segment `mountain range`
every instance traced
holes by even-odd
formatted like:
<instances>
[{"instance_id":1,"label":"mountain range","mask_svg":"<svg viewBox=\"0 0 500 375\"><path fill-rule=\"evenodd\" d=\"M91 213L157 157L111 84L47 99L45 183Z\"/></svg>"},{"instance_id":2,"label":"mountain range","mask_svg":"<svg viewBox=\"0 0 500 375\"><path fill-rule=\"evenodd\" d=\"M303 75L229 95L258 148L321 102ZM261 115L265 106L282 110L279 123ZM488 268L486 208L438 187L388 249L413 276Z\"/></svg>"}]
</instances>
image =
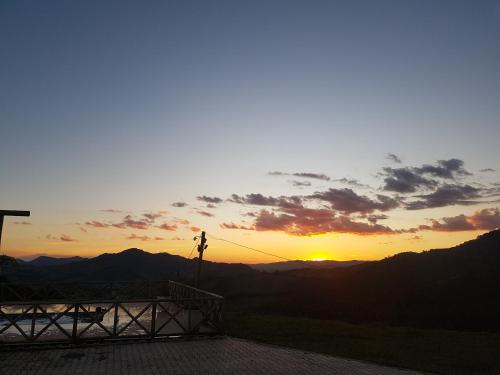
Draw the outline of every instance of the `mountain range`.
<instances>
[{"instance_id":1,"label":"mountain range","mask_svg":"<svg viewBox=\"0 0 500 375\"><path fill-rule=\"evenodd\" d=\"M252 311L358 322L380 322L398 325L480 330L500 330L500 271L500 230L495 230L452 248L428 250L420 253L404 252L379 261L327 264L323 267L295 268L296 264L281 264L273 268L289 269L279 272L263 272L244 264L232 264L203 261L201 287L225 296L228 310ZM76 259L70 262L37 261L33 264L23 263L5 270L5 276L11 281L43 281L60 282L65 281L146 280L171 279L193 284L197 261L165 253L153 254L137 249L129 249L116 254L105 254L89 259Z\"/></svg>"}]
</instances>

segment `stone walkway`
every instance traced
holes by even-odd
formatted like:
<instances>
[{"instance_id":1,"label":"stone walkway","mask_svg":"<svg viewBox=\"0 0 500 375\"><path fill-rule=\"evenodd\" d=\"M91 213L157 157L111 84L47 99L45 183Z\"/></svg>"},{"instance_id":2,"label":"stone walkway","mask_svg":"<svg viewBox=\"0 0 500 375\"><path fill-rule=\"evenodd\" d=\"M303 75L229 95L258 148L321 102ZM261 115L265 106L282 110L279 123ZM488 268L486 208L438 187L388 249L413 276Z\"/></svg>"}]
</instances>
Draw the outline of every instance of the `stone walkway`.
<instances>
[{"instance_id":1,"label":"stone walkway","mask_svg":"<svg viewBox=\"0 0 500 375\"><path fill-rule=\"evenodd\" d=\"M41 350L0 352L0 375L7 375L59 375L63 374L81 375L115 374L119 375L182 374L312 374L344 374L415 375L420 373L413 371L398 369L308 352L260 344L233 338L221 338L190 341L127 343L88 346L76 348L46 349Z\"/></svg>"}]
</instances>

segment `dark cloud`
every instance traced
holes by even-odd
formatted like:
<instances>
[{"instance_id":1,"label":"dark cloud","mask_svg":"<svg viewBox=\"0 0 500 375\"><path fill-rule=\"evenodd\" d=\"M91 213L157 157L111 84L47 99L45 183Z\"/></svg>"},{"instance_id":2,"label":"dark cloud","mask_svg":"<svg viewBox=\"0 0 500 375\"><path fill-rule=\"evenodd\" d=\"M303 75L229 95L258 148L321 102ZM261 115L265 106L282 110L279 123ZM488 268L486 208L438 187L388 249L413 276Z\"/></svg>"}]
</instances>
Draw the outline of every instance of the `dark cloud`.
<instances>
[{"instance_id":1,"label":"dark cloud","mask_svg":"<svg viewBox=\"0 0 500 375\"><path fill-rule=\"evenodd\" d=\"M188 206L188 203L184 202L176 202L172 203L172 206L175 207L180 208Z\"/></svg>"},{"instance_id":2,"label":"dark cloud","mask_svg":"<svg viewBox=\"0 0 500 375\"><path fill-rule=\"evenodd\" d=\"M400 193L411 193L415 192L421 188L435 188L438 184L436 181L425 178L413 170L407 167L402 168L384 168L384 172L385 176L384 181L385 184L383 190Z\"/></svg>"},{"instance_id":3,"label":"dark cloud","mask_svg":"<svg viewBox=\"0 0 500 375\"><path fill-rule=\"evenodd\" d=\"M446 232L451 231L466 231L475 229L474 225L468 222L466 217L464 214L452 217L445 217L441 219L441 221L436 220L432 220L431 226L423 225L418 228L421 230L444 231Z\"/></svg>"},{"instance_id":4,"label":"dark cloud","mask_svg":"<svg viewBox=\"0 0 500 375\"><path fill-rule=\"evenodd\" d=\"M354 221L347 216L336 216L331 210L325 209L317 209L302 208L298 209L289 209L278 212L274 212L266 210L261 210L258 215L255 222L255 229L258 231L281 231L292 235L307 236L334 232L339 233L349 233L362 235L391 234L395 232L387 226Z\"/></svg>"},{"instance_id":5,"label":"dark cloud","mask_svg":"<svg viewBox=\"0 0 500 375\"><path fill-rule=\"evenodd\" d=\"M232 194L228 200L233 203L254 205L263 206L270 206L286 208L293 208L302 207L302 198L298 196L281 197L277 197L265 196L259 193L252 193L245 196L240 196L236 194Z\"/></svg>"},{"instance_id":6,"label":"dark cloud","mask_svg":"<svg viewBox=\"0 0 500 375\"><path fill-rule=\"evenodd\" d=\"M360 183L359 181L355 179L341 178L339 179L337 179L333 180L333 181L348 185L352 187L361 188L370 188L370 186L365 184Z\"/></svg>"},{"instance_id":7,"label":"dark cloud","mask_svg":"<svg viewBox=\"0 0 500 375\"><path fill-rule=\"evenodd\" d=\"M307 187L311 186L311 182L307 181L290 180L291 184L296 187Z\"/></svg>"},{"instance_id":8,"label":"dark cloud","mask_svg":"<svg viewBox=\"0 0 500 375\"><path fill-rule=\"evenodd\" d=\"M206 203L218 204L223 202L223 199L218 197L212 197L206 196L202 195L204 196L198 196L196 197L197 199Z\"/></svg>"},{"instance_id":9,"label":"dark cloud","mask_svg":"<svg viewBox=\"0 0 500 375\"><path fill-rule=\"evenodd\" d=\"M206 206L206 208L212 209L217 208L217 206L211 203L208 203Z\"/></svg>"},{"instance_id":10,"label":"dark cloud","mask_svg":"<svg viewBox=\"0 0 500 375\"><path fill-rule=\"evenodd\" d=\"M317 179L320 180L329 181L330 179L331 178L327 176L324 174L310 173L306 173L302 172L304 173L293 173L293 176L305 178Z\"/></svg>"},{"instance_id":11,"label":"dark cloud","mask_svg":"<svg viewBox=\"0 0 500 375\"><path fill-rule=\"evenodd\" d=\"M373 224L376 224L379 220L383 220L388 219L388 216L384 214L369 214L371 215L366 215L366 217L364 217L367 221Z\"/></svg>"},{"instance_id":12,"label":"dark cloud","mask_svg":"<svg viewBox=\"0 0 500 375\"><path fill-rule=\"evenodd\" d=\"M434 165L425 164L420 167L388 168L383 168L384 183L383 190L401 193L413 193L422 189L433 189L440 185L440 180L452 179L456 179L457 177L470 175L472 174L464 169L464 162L459 159L451 159L447 160L440 160Z\"/></svg>"},{"instance_id":13,"label":"dark cloud","mask_svg":"<svg viewBox=\"0 0 500 375\"><path fill-rule=\"evenodd\" d=\"M336 189L330 188L329 190L322 192L316 192L315 194L310 196L310 198L321 200L330 203L332 208L345 214L358 213L370 213L377 210L382 211L387 211L395 208L401 205L399 201L390 197L382 195L377 195L377 201L366 196L359 195L352 190L347 188L341 189Z\"/></svg>"},{"instance_id":14,"label":"dark cloud","mask_svg":"<svg viewBox=\"0 0 500 375\"><path fill-rule=\"evenodd\" d=\"M321 180L328 181L331 179L327 175L318 173L303 172L293 173L288 173L277 171L272 171L274 172L269 172L268 175L275 176L294 176L304 178L316 179Z\"/></svg>"},{"instance_id":15,"label":"dark cloud","mask_svg":"<svg viewBox=\"0 0 500 375\"><path fill-rule=\"evenodd\" d=\"M407 203L406 208L410 210L415 210L429 208L442 207L452 205L468 205L478 203L473 199L480 198L480 190L470 185L459 185L445 184L438 188L433 193L418 196L420 200Z\"/></svg>"},{"instance_id":16,"label":"dark cloud","mask_svg":"<svg viewBox=\"0 0 500 375\"><path fill-rule=\"evenodd\" d=\"M197 211L197 213L203 216L209 217L213 217L215 216L211 213L206 211L202 211L201 210Z\"/></svg>"},{"instance_id":17,"label":"dark cloud","mask_svg":"<svg viewBox=\"0 0 500 375\"><path fill-rule=\"evenodd\" d=\"M489 172L494 172L497 170L490 168L483 168L485 169L481 169L480 172L484 173Z\"/></svg>"},{"instance_id":18,"label":"dark cloud","mask_svg":"<svg viewBox=\"0 0 500 375\"><path fill-rule=\"evenodd\" d=\"M396 155L392 153L388 153L386 157L386 159L398 164L402 163L402 160Z\"/></svg>"},{"instance_id":19,"label":"dark cloud","mask_svg":"<svg viewBox=\"0 0 500 375\"><path fill-rule=\"evenodd\" d=\"M155 212L147 213L143 214L143 217L147 220L152 223L157 219L163 217L163 216L168 213L165 211L158 211L160 212Z\"/></svg>"},{"instance_id":20,"label":"dark cloud","mask_svg":"<svg viewBox=\"0 0 500 375\"><path fill-rule=\"evenodd\" d=\"M256 229L252 226L248 226L236 224L231 222L232 223L221 223L220 226L223 229L233 229L248 230L252 230Z\"/></svg>"},{"instance_id":21,"label":"dark cloud","mask_svg":"<svg viewBox=\"0 0 500 375\"><path fill-rule=\"evenodd\" d=\"M462 160L453 158L455 159L443 160L439 160L435 166L431 165L424 165L419 168L415 168L416 172L423 174L428 174L437 177L445 179L453 179L457 176L471 175L471 173L467 171L463 168L464 164Z\"/></svg>"}]
</instances>

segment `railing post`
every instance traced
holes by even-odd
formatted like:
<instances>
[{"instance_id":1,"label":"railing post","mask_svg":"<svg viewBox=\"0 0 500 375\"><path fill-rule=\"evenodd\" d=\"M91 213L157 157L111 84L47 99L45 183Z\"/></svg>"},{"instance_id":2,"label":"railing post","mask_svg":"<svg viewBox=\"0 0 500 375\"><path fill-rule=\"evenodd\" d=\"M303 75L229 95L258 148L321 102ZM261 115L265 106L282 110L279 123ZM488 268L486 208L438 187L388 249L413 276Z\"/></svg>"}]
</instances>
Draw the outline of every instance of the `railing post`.
<instances>
[{"instance_id":1,"label":"railing post","mask_svg":"<svg viewBox=\"0 0 500 375\"><path fill-rule=\"evenodd\" d=\"M120 303L116 302L114 304L114 312L113 329L113 336L115 337L117 336L117 332L119 320L118 311L119 304Z\"/></svg>"},{"instance_id":2,"label":"railing post","mask_svg":"<svg viewBox=\"0 0 500 375\"><path fill-rule=\"evenodd\" d=\"M157 303L155 300L152 304L151 321L151 328L150 326L151 332L151 338L154 338L156 335L156 317Z\"/></svg>"},{"instance_id":3,"label":"railing post","mask_svg":"<svg viewBox=\"0 0 500 375\"><path fill-rule=\"evenodd\" d=\"M31 324L30 335L30 340L33 341L34 339L35 329L36 319L37 309L37 305L35 304L34 306L32 318Z\"/></svg>"},{"instance_id":4,"label":"railing post","mask_svg":"<svg viewBox=\"0 0 500 375\"><path fill-rule=\"evenodd\" d=\"M78 316L79 306L80 305L76 304L74 306L74 316L73 320L72 337L73 343L76 343L77 339L78 331Z\"/></svg>"}]
</instances>

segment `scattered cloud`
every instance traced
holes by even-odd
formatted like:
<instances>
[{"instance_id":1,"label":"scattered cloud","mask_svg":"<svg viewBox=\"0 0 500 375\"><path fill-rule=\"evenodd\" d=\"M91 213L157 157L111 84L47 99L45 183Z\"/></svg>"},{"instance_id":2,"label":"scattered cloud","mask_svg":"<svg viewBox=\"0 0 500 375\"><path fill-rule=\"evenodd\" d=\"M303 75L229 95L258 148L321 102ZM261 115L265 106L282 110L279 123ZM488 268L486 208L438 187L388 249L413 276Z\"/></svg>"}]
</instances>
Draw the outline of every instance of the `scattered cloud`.
<instances>
[{"instance_id":1,"label":"scattered cloud","mask_svg":"<svg viewBox=\"0 0 500 375\"><path fill-rule=\"evenodd\" d=\"M296 187L307 187L311 186L311 182L307 181L290 180L291 184Z\"/></svg>"},{"instance_id":2,"label":"scattered cloud","mask_svg":"<svg viewBox=\"0 0 500 375\"><path fill-rule=\"evenodd\" d=\"M421 188L435 188L438 184L436 181L429 179L423 177L412 169L406 167L402 168L383 168L385 174L383 190L392 192L403 193L411 193L415 192Z\"/></svg>"},{"instance_id":3,"label":"scattered cloud","mask_svg":"<svg viewBox=\"0 0 500 375\"><path fill-rule=\"evenodd\" d=\"M102 209L99 211L103 212L112 213L123 213L123 211L122 210L112 209Z\"/></svg>"},{"instance_id":4,"label":"scattered cloud","mask_svg":"<svg viewBox=\"0 0 500 375\"><path fill-rule=\"evenodd\" d=\"M176 202L172 203L172 206L175 207L180 208L188 206L188 203L184 202Z\"/></svg>"},{"instance_id":5,"label":"scattered cloud","mask_svg":"<svg viewBox=\"0 0 500 375\"><path fill-rule=\"evenodd\" d=\"M328 181L331 179L327 175L318 173L303 172L295 173L288 173L277 171L272 171L274 172L269 172L268 175L275 176L292 176L304 178L316 179L321 180Z\"/></svg>"},{"instance_id":6,"label":"scattered cloud","mask_svg":"<svg viewBox=\"0 0 500 375\"><path fill-rule=\"evenodd\" d=\"M205 202L205 203L218 204L223 202L223 199L218 197L213 197L202 195L204 196L198 196L196 197L198 201L199 200Z\"/></svg>"},{"instance_id":7,"label":"scattered cloud","mask_svg":"<svg viewBox=\"0 0 500 375\"><path fill-rule=\"evenodd\" d=\"M140 236L133 233L126 237L128 240L132 240L149 241L157 241L164 240L164 238L160 237L151 237L144 235Z\"/></svg>"},{"instance_id":8,"label":"scattered cloud","mask_svg":"<svg viewBox=\"0 0 500 375\"><path fill-rule=\"evenodd\" d=\"M198 210L197 213L203 216L210 217L214 217L214 214L211 213L206 211Z\"/></svg>"},{"instance_id":9,"label":"scattered cloud","mask_svg":"<svg viewBox=\"0 0 500 375\"><path fill-rule=\"evenodd\" d=\"M396 155L392 153L388 153L386 157L386 159L398 164L402 163L402 160Z\"/></svg>"},{"instance_id":10,"label":"scattered cloud","mask_svg":"<svg viewBox=\"0 0 500 375\"><path fill-rule=\"evenodd\" d=\"M220 226L223 229L232 229L249 230L254 230L256 229L252 226L240 225L232 222L230 223L221 223Z\"/></svg>"},{"instance_id":11,"label":"scattered cloud","mask_svg":"<svg viewBox=\"0 0 500 375\"><path fill-rule=\"evenodd\" d=\"M391 234L395 232L387 226L362 222L357 222L344 215L336 216L331 210L325 209L317 209L301 208L299 209L289 209L278 212L270 211L265 209L261 210L255 222L255 229L258 231L281 231L292 235L303 236L331 233L349 233L362 235Z\"/></svg>"},{"instance_id":12,"label":"scattered cloud","mask_svg":"<svg viewBox=\"0 0 500 375\"><path fill-rule=\"evenodd\" d=\"M184 238L177 236L176 236L171 239L174 241L180 241L185 240Z\"/></svg>"},{"instance_id":13,"label":"scattered cloud","mask_svg":"<svg viewBox=\"0 0 500 375\"><path fill-rule=\"evenodd\" d=\"M164 223L159 225L156 227L163 230L172 231L176 231L177 229L177 225L175 224Z\"/></svg>"},{"instance_id":14,"label":"scattered cloud","mask_svg":"<svg viewBox=\"0 0 500 375\"><path fill-rule=\"evenodd\" d=\"M228 200L233 203L253 205L264 206L271 206L287 208L293 208L302 207L302 198L298 196L285 196L279 197L265 196L259 193L252 193L245 196L240 196L236 194L232 194Z\"/></svg>"},{"instance_id":15,"label":"scattered cloud","mask_svg":"<svg viewBox=\"0 0 500 375\"><path fill-rule=\"evenodd\" d=\"M432 219L430 225L420 225L419 227L410 229L406 232L424 231L427 230L431 231L444 232L479 230L492 230L500 228L500 210L497 208L486 208L477 211L469 216L463 214L451 217L444 217L439 220Z\"/></svg>"},{"instance_id":16,"label":"scattered cloud","mask_svg":"<svg viewBox=\"0 0 500 375\"><path fill-rule=\"evenodd\" d=\"M321 200L329 203L333 209L341 212L345 214L357 213L370 213L377 210L382 211L386 211L399 207L400 203L398 200L384 195L378 194L376 200L370 198L366 196L359 195L352 190L347 188L341 189L336 189L330 188L329 190L321 192L317 192L309 198Z\"/></svg>"},{"instance_id":17,"label":"scattered cloud","mask_svg":"<svg viewBox=\"0 0 500 375\"><path fill-rule=\"evenodd\" d=\"M193 226L189 228L192 232L200 232L201 230L201 228L194 226Z\"/></svg>"},{"instance_id":18,"label":"scattered cloud","mask_svg":"<svg viewBox=\"0 0 500 375\"><path fill-rule=\"evenodd\" d=\"M497 170L490 168L483 168L485 169L481 169L480 172L485 173L490 172L494 172Z\"/></svg>"},{"instance_id":19,"label":"scattered cloud","mask_svg":"<svg viewBox=\"0 0 500 375\"><path fill-rule=\"evenodd\" d=\"M50 240L66 242L77 242L79 241L75 239L68 235L64 234L60 235L61 236L56 236L49 234L47 234L45 238Z\"/></svg>"},{"instance_id":20,"label":"scattered cloud","mask_svg":"<svg viewBox=\"0 0 500 375\"><path fill-rule=\"evenodd\" d=\"M348 185L355 188L371 188L370 186L359 182L359 181L355 179L341 178L339 179L337 179L333 180L333 181Z\"/></svg>"},{"instance_id":21,"label":"scattered cloud","mask_svg":"<svg viewBox=\"0 0 500 375\"><path fill-rule=\"evenodd\" d=\"M416 210L420 209L441 207L453 205L468 205L478 203L474 200L481 197L479 189L469 185L459 185L445 184L429 194L419 195L420 200L410 202L406 204L406 208L410 210Z\"/></svg>"}]
</instances>

